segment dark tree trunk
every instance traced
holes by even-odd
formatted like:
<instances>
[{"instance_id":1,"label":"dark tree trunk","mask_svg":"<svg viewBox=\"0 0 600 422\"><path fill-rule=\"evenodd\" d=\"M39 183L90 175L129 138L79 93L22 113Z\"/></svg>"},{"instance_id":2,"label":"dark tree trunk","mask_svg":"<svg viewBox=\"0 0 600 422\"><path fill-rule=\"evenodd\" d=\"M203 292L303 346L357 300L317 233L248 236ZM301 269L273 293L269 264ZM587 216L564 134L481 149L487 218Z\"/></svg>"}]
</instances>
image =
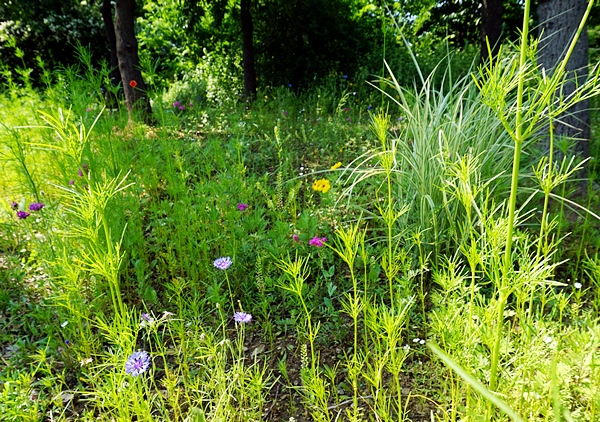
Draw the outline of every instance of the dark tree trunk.
<instances>
[{"instance_id":1,"label":"dark tree trunk","mask_svg":"<svg viewBox=\"0 0 600 422\"><path fill-rule=\"evenodd\" d=\"M137 40L135 36L134 25L135 0L116 0L116 9L114 21L115 25L116 47L120 73L123 84L126 105L131 119L133 112L136 111L140 112L143 119L146 123L151 123L151 108L149 100L146 94L146 87L139 69L139 61Z\"/></svg>"},{"instance_id":2,"label":"dark tree trunk","mask_svg":"<svg viewBox=\"0 0 600 422\"><path fill-rule=\"evenodd\" d=\"M540 65L549 74L564 56L583 17L587 6L586 0L539 0L538 13L541 39L539 44L538 59ZM585 157L589 157L590 122L589 101L585 100L575 105L559 118L556 123L555 138L566 137L577 140L574 152L578 153ZM563 95L567 97L575 90L576 86L583 84L588 76L588 54L589 44L586 28L581 35L566 67L569 80L556 95Z\"/></svg>"},{"instance_id":3,"label":"dark tree trunk","mask_svg":"<svg viewBox=\"0 0 600 422\"><path fill-rule=\"evenodd\" d=\"M253 42L253 25L251 11L251 0L241 0L241 24L243 43L243 58L244 80L244 91L246 100L251 100L256 96L257 90L254 55Z\"/></svg>"},{"instance_id":4,"label":"dark tree trunk","mask_svg":"<svg viewBox=\"0 0 600 422\"><path fill-rule=\"evenodd\" d=\"M493 59L497 54L500 46L500 39L502 31L503 19L502 20L503 10L502 0L481 0L482 9L480 30L481 46L481 57L484 62L489 60L488 41L491 49Z\"/></svg>"},{"instance_id":5,"label":"dark tree trunk","mask_svg":"<svg viewBox=\"0 0 600 422\"><path fill-rule=\"evenodd\" d=\"M118 87L121 81L121 77L119 69L117 53L115 29L113 19L111 0L103 0L100 10L105 28L105 31L109 47L110 63L110 71L109 76L111 85L114 87ZM118 101L112 90L106 89L105 96L106 106L109 108L116 108L118 104Z\"/></svg>"}]
</instances>

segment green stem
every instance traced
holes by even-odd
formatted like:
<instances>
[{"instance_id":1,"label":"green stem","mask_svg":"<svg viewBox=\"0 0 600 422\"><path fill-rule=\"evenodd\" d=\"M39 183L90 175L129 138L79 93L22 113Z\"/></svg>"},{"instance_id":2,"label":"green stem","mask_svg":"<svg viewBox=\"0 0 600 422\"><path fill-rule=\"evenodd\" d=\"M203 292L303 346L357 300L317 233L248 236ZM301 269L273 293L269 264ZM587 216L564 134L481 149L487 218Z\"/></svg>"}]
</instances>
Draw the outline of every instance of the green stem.
<instances>
[{"instance_id":1,"label":"green stem","mask_svg":"<svg viewBox=\"0 0 600 422\"><path fill-rule=\"evenodd\" d=\"M503 268L503 273L500 277L499 298L497 320L497 330L491 358L490 390L495 391L498 383L498 365L503 327L503 316L507 298L505 290L509 284L508 279L512 262L512 240L516 205L521 148L524 140L523 135L523 97L525 76L524 71L527 58L529 30L530 0L526 0L524 13L519 66L516 118L515 144L508 215L508 223Z\"/></svg>"}]
</instances>

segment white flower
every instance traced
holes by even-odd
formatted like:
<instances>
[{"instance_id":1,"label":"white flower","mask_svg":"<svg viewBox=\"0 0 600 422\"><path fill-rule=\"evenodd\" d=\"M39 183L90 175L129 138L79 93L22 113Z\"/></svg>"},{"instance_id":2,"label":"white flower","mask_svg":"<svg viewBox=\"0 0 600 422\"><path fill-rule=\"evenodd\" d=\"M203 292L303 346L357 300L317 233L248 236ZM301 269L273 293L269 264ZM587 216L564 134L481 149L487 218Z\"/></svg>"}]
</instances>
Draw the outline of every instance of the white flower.
<instances>
[{"instance_id":1,"label":"white flower","mask_svg":"<svg viewBox=\"0 0 600 422\"><path fill-rule=\"evenodd\" d=\"M575 289L579 289L578 290L582 288L582 284L578 282L575 282L574 285L573 285Z\"/></svg>"}]
</instances>

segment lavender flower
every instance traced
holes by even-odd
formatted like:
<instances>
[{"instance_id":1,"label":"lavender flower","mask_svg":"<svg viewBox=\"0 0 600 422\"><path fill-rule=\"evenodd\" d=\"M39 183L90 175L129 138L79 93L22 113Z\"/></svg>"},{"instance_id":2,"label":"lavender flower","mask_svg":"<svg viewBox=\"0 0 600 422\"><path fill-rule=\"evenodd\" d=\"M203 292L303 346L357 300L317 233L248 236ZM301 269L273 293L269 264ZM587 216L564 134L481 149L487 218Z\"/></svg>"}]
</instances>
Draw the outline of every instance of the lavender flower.
<instances>
[{"instance_id":1,"label":"lavender flower","mask_svg":"<svg viewBox=\"0 0 600 422\"><path fill-rule=\"evenodd\" d=\"M179 101L175 101L173 104L173 107L177 107L176 108L180 106L180 102Z\"/></svg>"},{"instance_id":2,"label":"lavender flower","mask_svg":"<svg viewBox=\"0 0 600 422\"><path fill-rule=\"evenodd\" d=\"M26 219L30 214L30 213L23 211L17 211L17 217L20 219Z\"/></svg>"},{"instance_id":3,"label":"lavender flower","mask_svg":"<svg viewBox=\"0 0 600 422\"><path fill-rule=\"evenodd\" d=\"M138 376L143 373L147 370L150 364L150 357L148 353L144 351L141 351L132 353L128 359L125 364L125 372L133 376Z\"/></svg>"},{"instance_id":4,"label":"lavender flower","mask_svg":"<svg viewBox=\"0 0 600 422\"><path fill-rule=\"evenodd\" d=\"M41 210L44 206L44 204L42 203L34 202L29 205L29 210L34 212L37 211Z\"/></svg>"},{"instance_id":5,"label":"lavender flower","mask_svg":"<svg viewBox=\"0 0 600 422\"><path fill-rule=\"evenodd\" d=\"M235 322L239 323L243 323L245 324L251 322L252 318L252 315L244 312L236 312L233 317Z\"/></svg>"},{"instance_id":6,"label":"lavender flower","mask_svg":"<svg viewBox=\"0 0 600 422\"><path fill-rule=\"evenodd\" d=\"M232 261L230 257L226 256L227 257L222 257L215 260L213 264L217 269L224 270L228 269L232 264Z\"/></svg>"},{"instance_id":7,"label":"lavender flower","mask_svg":"<svg viewBox=\"0 0 600 422\"><path fill-rule=\"evenodd\" d=\"M238 203L237 206L238 210L241 211L245 211L249 206L248 204L240 203Z\"/></svg>"},{"instance_id":8,"label":"lavender flower","mask_svg":"<svg viewBox=\"0 0 600 422\"><path fill-rule=\"evenodd\" d=\"M309 242L308 241L309 245L317 247L323 247L325 242L327 242L327 238L324 237L320 238L316 236L315 236Z\"/></svg>"},{"instance_id":9,"label":"lavender flower","mask_svg":"<svg viewBox=\"0 0 600 422\"><path fill-rule=\"evenodd\" d=\"M19 208L19 204L17 202L13 201L12 201L10 205L11 209L13 210L17 210Z\"/></svg>"}]
</instances>

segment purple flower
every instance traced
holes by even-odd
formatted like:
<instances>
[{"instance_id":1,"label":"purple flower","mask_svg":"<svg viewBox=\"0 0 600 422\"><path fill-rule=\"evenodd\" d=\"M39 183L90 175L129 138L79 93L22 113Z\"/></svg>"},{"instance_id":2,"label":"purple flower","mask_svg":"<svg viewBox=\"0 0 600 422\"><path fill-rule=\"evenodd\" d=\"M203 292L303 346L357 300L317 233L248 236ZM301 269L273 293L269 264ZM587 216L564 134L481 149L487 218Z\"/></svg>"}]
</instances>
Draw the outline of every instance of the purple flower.
<instances>
[{"instance_id":1,"label":"purple flower","mask_svg":"<svg viewBox=\"0 0 600 422\"><path fill-rule=\"evenodd\" d=\"M78 170L78 175L79 177L83 177L83 172L81 168L79 169Z\"/></svg>"},{"instance_id":2,"label":"purple flower","mask_svg":"<svg viewBox=\"0 0 600 422\"><path fill-rule=\"evenodd\" d=\"M76 180L70 180L69 183L69 185L74 185L75 181Z\"/></svg>"},{"instance_id":3,"label":"purple flower","mask_svg":"<svg viewBox=\"0 0 600 422\"><path fill-rule=\"evenodd\" d=\"M249 206L248 204L240 203L238 203L237 206L238 210L241 211L245 211Z\"/></svg>"},{"instance_id":4,"label":"purple flower","mask_svg":"<svg viewBox=\"0 0 600 422\"><path fill-rule=\"evenodd\" d=\"M284 115L288 115L288 112L287 111L283 111L283 112Z\"/></svg>"},{"instance_id":5,"label":"purple flower","mask_svg":"<svg viewBox=\"0 0 600 422\"><path fill-rule=\"evenodd\" d=\"M348 79L348 76L347 75L343 75L343 76L344 79Z\"/></svg>"},{"instance_id":6,"label":"purple flower","mask_svg":"<svg viewBox=\"0 0 600 422\"><path fill-rule=\"evenodd\" d=\"M34 202L29 205L29 210L34 212L37 211L41 210L44 206L44 204L42 203Z\"/></svg>"},{"instance_id":7,"label":"purple flower","mask_svg":"<svg viewBox=\"0 0 600 422\"><path fill-rule=\"evenodd\" d=\"M173 104L173 107L179 107L180 103L179 101L175 101Z\"/></svg>"},{"instance_id":8,"label":"purple flower","mask_svg":"<svg viewBox=\"0 0 600 422\"><path fill-rule=\"evenodd\" d=\"M367 108L367 110L371 110L372 108L372 107L370 104Z\"/></svg>"},{"instance_id":9,"label":"purple flower","mask_svg":"<svg viewBox=\"0 0 600 422\"><path fill-rule=\"evenodd\" d=\"M18 202L12 201L10 205L11 209L13 210L17 210L19 206Z\"/></svg>"},{"instance_id":10,"label":"purple flower","mask_svg":"<svg viewBox=\"0 0 600 422\"><path fill-rule=\"evenodd\" d=\"M244 312L236 312L233 317L235 322L239 323L243 323L245 324L251 322L252 318L252 315Z\"/></svg>"},{"instance_id":11,"label":"purple flower","mask_svg":"<svg viewBox=\"0 0 600 422\"><path fill-rule=\"evenodd\" d=\"M346 112L349 112L350 110L350 108L349 107L345 107L343 110Z\"/></svg>"},{"instance_id":12,"label":"purple flower","mask_svg":"<svg viewBox=\"0 0 600 422\"><path fill-rule=\"evenodd\" d=\"M148 313L142 313L141 316L142 319L148 322L150 322L152 319Z\"/></svg>"},{"instance_id":13,"label":"purple flower","mask_svg":"<svg viewBox=\"0 0 600 422\"><path fill-rule=\"evenodd\" d=\"M297 234L293 234L292 236L292 240L297 243L300 243L300 239L298 235Z\"/></svg>"},{"instance_id":14,"label":"purple flower","mask_svg":"<svg viewBox=\"0 0 600 422\"><path fill-rule=\"evenodd\" d=\"M323 247L325 242L327 242L327 238L324 237L320 238L316 236L315 236L309 242L308 241L309 245L317 247Z\"/></svg>"},{"instance_id":15,"label":"purple flower","mask_svg":"<svg viewBox=\"0 0 600 422\"><path fill-rule=\"evenodd\" d=\"M346 119L348 122L352 122L352 119L350 118L346 118Z\"/></svg>"},{"instance_id":16,"label":"purple flower","mask_svg":"<svg viewBox=\"0 0 600 422\"><path fill-rule=\"evenodd\" d=\"M125 372L133 376L138 376L143 373L147 370L150 364L150 357L148 353L144 351L141 351L132 353L128 359L125 364Z\"/></svg>"},{"instance_id":17,"label":"purple flower","mask_svg":"<svg viewBox=\"0 0 600 422\"><path fill-rule=\"evenodd\" d=\"M186 106L183 105L179 106L180 111L181 110L184 110L186 108L184 107Z\"/></svg>"},{"instance_id":18,"label":"purple flower","mask_svg":"<svg viewBox=\"0 0 600 422\"><path fill-rule=\"evenodd\" d=\"M215 260L213 264L217 269L224 270L228 269L232 264L232 261L230 257L226 256L227 257L222 257Z\"/></svg>"},{"instance_id":19,"label":"purple flower","mask_svg":"<svg viewBox=\"0 0 600 422\"><path fill-rule=\"evenodd\" d=\"M20 219L25 219L31 214L24 211L17 211L17 217Z\"/></svg>"}]
</instances>

